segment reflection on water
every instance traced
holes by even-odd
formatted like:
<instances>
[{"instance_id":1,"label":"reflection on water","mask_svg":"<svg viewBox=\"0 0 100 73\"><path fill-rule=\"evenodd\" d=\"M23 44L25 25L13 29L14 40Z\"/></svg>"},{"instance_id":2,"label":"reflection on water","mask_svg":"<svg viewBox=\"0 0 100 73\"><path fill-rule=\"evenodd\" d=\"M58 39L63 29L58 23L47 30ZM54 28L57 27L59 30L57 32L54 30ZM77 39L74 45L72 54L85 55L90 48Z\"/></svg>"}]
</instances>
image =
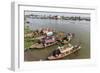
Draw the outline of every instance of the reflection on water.
<instances>
[{"instance_id":1,"label":"reflection on water","mask_svg":"<svg viewBox=\"0 0 100 73\"><path fill-rule=\"evenodd\" d=\"M64 31L66 33L70 32L75 33L75 37L72 42L72 44L76 44L77 41L80 41L81 43L82 48L81 49L78 53L77 55L73 54L69 56L64 58L65 59L83 59L90 58L90 21L81 21L75 20L77 21L65 20L61 20L45 19L29 19L31 18L27 19L29 18L25 19L31 23L28 24L32 30L35 30L41 28L49 27L53 28L57 31ZM25 61L31 61L35 60L36 61L41 59L45 59L49 54L51 51L57 47L57 45L56 45L43 49L35 49L31 51L32 50L30 50L26 52L25 53Z\"/></svg>"}]
</instances>

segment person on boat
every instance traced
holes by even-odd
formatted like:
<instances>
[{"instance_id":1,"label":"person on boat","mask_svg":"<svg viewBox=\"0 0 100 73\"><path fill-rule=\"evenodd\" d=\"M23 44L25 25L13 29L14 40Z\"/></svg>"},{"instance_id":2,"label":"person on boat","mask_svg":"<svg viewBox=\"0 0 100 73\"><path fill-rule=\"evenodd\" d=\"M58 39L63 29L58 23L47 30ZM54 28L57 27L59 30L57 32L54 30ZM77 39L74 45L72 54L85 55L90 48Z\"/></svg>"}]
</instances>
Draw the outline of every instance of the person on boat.
<instances>
[{"instance_id":1,"label":"person on boat","mask_svg":"<svg viewBox=\"0 0 100 73\"><path fill-rule=\"evenodd\" d=\"M59 56L60 53L61 55L60 48L62 47L58 47L57 49L53 51L53 56L55 57Z\"/></svg>"},{"instance_id":2,"label":"person on boat","mask_svg":"<svg viewBox=\"0 0 100 73\"><path fill-rule=\"evenodd\" d=\"M42 29L41 31L40 29L40 35L43 35L44 34Z\"/></svg>"},{"instance_id":3,"label":"person on boat","mask_svg":"<svg viewBox=\"0 0 100 73\"><path fill-rule=\"evenodd\" d=\"M68 43L68 39L67 35L60 40L60 41L63 45Z\"/></svg>"},{"instance_id":4,"label":"person on boat","mask_svg":"<svg viewBox=\"0 0 100 73\"><path fill-rule=\"evenodd\" d=\"M73 33L68 33L68 38L69 42L74 36L75 38L75 34Z\"/></svg>"},{"instance_id":5,"label":"person on boat","mask_svg":"<svg viewBox=\"0 0 100 73\"><path fill-rule=\"evenodd\" d=\"M63 43L67 43L72 39L73 35L72 33L68 33L65 37L63 37L62 41Z\"/></svg>"}]
</instances>

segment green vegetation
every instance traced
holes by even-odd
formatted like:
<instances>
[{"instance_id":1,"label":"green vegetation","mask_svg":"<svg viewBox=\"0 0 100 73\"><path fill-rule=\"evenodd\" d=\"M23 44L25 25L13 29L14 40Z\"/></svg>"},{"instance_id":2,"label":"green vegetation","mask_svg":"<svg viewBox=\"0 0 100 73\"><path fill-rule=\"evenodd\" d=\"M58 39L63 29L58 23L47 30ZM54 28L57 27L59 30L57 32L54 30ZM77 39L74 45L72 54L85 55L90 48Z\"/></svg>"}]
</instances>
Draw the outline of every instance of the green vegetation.
<instances>
[{"instance_id":1,"label":"green vegetation","mask_svg":"<svg viewBox=\"0 0 100 73\"><path fill-rule=\"evenodd\" d=\"M25 37L25 35L29 34L27 33L32 33L34 31L30 30L29 26L25 26L24 29L24 48L28 48L33 44L37 42L39 40L37 40L32 37Z\"/></svg>"},{"instance_id":2,"label":"green vegetation","mask_svg":"<svg viewBox=\"0 0 100 73\"><path fill-rule=\"evenodd\" d=\"M32 31L28 25L26 26L24 26L24 31L25 35L27 33L33 32Z\"/></svg>"},{"instance_id":3,"label":"green vegetation","mask_svg":"<svg viewBox=\"0 0 100 73\"><path fill-rule=\"evenodd\" d=\"M28 48L33 44L37 42L39 40L37 40L33 38L28 37L24 37L24 48Z\"/></svg>"}]
</instances>

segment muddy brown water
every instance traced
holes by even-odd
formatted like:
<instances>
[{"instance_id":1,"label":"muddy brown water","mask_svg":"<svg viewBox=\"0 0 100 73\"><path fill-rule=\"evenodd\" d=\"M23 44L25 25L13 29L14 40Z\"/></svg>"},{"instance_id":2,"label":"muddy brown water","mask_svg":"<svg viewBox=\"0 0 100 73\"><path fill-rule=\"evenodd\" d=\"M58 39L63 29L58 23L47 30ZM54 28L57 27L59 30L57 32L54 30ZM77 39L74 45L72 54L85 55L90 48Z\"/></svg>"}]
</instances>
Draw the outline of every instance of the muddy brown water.
<instances>
[{"instance_id":1,"label":"muddy brown water","mask_svg":"<svg viewBox=\"0 0 100 73\"><path fill-rule=\"evenodd\" d=\"M78 41L82 43L81 44L82 48L77 52L74 54L72 54L68 56L63 58L64 60L71 59L71 60L74 59L86 59L90 58L90 21L80 21L76 20L78 21L68 20L60 20L44 19L36 19L26 18L28 19L26 20L31 22L28 24L32 30L36 30L36 29L49 27L53 28L57 31L64 31L66 33L70 32L75 33L75 37L72 41L71 44L75 45L75 43L76 45ZM52 51L56 48L57 48L58 45L54 45L43 49L32 49L25 52L24 53L24 60L27 61L36 61L45 60Z\"/></svg>"}]
</instances>

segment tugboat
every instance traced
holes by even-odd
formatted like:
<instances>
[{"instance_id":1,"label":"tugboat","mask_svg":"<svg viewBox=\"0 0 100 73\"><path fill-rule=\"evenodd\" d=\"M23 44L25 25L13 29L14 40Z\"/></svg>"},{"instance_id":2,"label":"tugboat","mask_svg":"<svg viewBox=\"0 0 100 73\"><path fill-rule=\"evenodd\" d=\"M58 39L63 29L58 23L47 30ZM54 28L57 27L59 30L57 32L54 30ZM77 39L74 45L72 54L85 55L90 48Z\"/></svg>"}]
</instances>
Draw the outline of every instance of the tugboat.
<instances>
[{"instance_id":1,"label":"tugboat","mask_svg":"<svg viewBox=\"0 0 100 73\"><path fill-rule=\"evenodd\" d=\"M55 60L63 58L79 50L80 50L81 47L80 44L74 46L70 44L68 44L68 46L65 45L61 47L59 47L52 52L50 56L47 57L48 60Z\"/></svg>"}]
</instances>

